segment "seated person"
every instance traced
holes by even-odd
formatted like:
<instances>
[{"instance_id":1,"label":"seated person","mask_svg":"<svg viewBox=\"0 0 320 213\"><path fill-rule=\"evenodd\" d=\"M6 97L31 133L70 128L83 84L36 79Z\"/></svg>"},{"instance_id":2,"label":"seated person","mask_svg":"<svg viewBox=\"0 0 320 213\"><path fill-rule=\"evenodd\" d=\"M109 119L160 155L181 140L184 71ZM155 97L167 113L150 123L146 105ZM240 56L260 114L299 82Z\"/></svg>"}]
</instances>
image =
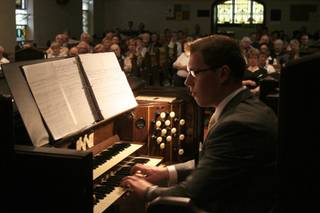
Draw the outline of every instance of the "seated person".
<instances>
[{"instance_id":1,"label":"seated person","mask_svg":"<svg viewBox=\"0 0 320 213\"><path fill-rule=\"evenodd\" d=\"M5 51L3 47L1 45L0 47L0 64L10 63L10 61L6 58L4 57L4 53Z\"/></svg>"},{"instance_id":2,"label":"seated person","mask_svg":"<svg viewBox=\"0 0 320 213\"><path fill-rule=\"evenodd\" d=\"M47 58L53 58L62 57L66 57L67 55L67 51L66 53L62 47L61 47L60 43L56 42L52 42L54 43L51 43L50 48L46 51L47 53Z\"/></svg>"},{"instance_id":3,"label":"seated person","mask_svg":"<svg viewBox=\"0 0 320 213\"><path fill-rule=\"evenodd\" d=\"M94 53L100 53L105 52L105 49L103 44L99 43L100 44L96 44L93 50Z\"/></svg>"},{"instance_id":4,"label":"seated person","mask_svg":"<svg viewBox=\"0 0 320 213\"><path fill-rule=\"evenodd\" d=\"M15 60L16 62L21 61L31 60L40 59L45 59L47 55L46 52L41 49L35 48L33 43L31 42L28 42L24 43L22 48L17 50L16 49L15 56Z\"/></svg>"},{"instance_id":5,"label":"seated person","mask_svg":"<svg viewBox=\"0 0 320 213\"><path fill-rule=\"evenodd\" d=\"M174 86L185 86L184 83L184 82L186 79L188 74L187 67L190 55L190 43L192 42L185 42L184 45L184 51L176 60L173 64L173 69L174 67L177 71L173 79Z\"/></svg>"},{"instance_id":6,"label":"seated person","mask_svg":"<svg viewBox=\"0 0 320 213\"><path fill-rule=\"evenodd\" d=\"M258 58L258 66L266 70L267 70L268 75L269 74L271 74L276 72L275 68L273 67L274 66L268 63L268 59L269 55L267 53L263 52L260 51Z\"/></svg>"},{"instance_id":7,"label":"seated person","mask_svg":"<svg viewBox=\"0 0 320 213\"><path fill-rule=\"evenodd\" d=\"M78 48L76 47L71 47L68 53L68 56L71 57L77 56L79 53L78 52Z\"/></svg>"},{"instance_id":8,"label":"seated person","mask_svg":"<svg viewBox=\"0 0 320 213\"><path fill-rule=\"evenodd\" d=\"M259 85L260 81L268 75L268 73L266 69L260 67L259 64L258 60L259 54L259 50L254 48L253 48L248 51L247 56L248 64L246 69L244 73L243 80L243 84L249 88L254 93L258 93L259 91Z\"/></svg>"},{"instance_id":9,"label":"seated person","mask_svg":"<svg viewBox=\"0 0 320 213\"><path fill-rule=\"evenodd\" d=\"M123 70L124 65L124 61L125 57L122 55L120 46L117 44L112 44L110 48L112 52L113 51L114 52L117 58L121 68Z\"/></svg>"},{"instance_id":10,"label":"seated person","mask_svg":"<svg viewBox=\"0 0 320 213\"><path fill-rule=\"evenodd\" d=\"M10 62L7 58L4 57L4 49L1 45L0 47L0 76L1 78L3 74L2 73L2 69L1 64L11 63Z\"/></svg>"},{"instance_id":11,"label":"seated person","mask_svg":"<svg viewBox=\"0 0 320 213\"><path fill-rule=\"evenodd\" d=\"M127 76L132 75L138 75L138 73L136 73L137 69L137 63L136 46L136 41L133 39L129 39L127 42L127 51L125 54L124 62L123 66L123 70L126 74Z\"/></svg>"},{"instance_id":12,"label":"seated person","mask_svg":"<svg viewBox=\"0 0 320 213\"><path fill-rule=\"evenodd\" d=\"M210 120L207 138L200 147L199 161L196 166L193 161L162 167L151 167L140 164L133 166L132 175L122 179L121 185L128 188L133 194L146 201L150 201L159 196L180 196L189 197L197 207L209 212L220 213L232 212L243 213L262 213L269 212L274 204L275 194L275 171L277 132L277 118L273 111L242 85L243 74L245 69L245 62L237 41L229 37L221 35L214 35L201 38L192 43L190 47L191 52L188 65L190 69L185 83L198 105L202 107L214 107L215 111ZM158 186L161 181L168 183L169 187Z\"/></svg>"},{"instance_id":13,"label":"seated person","mask_svg":"<svg viewBox=\"0 0 320 213\"><path fill-rule=\"evenodd\" d=\"M54 42L56 42L60 44L60 49L61 47L60 51L62 55L67 55L69 50L67 42L69 41L67 41L68 37L67 39L66 34L57 34L54 40ZM47 54L50 54L50 47L48 51L47 49Z\"/></svg>"},{"instance_id":14,"label":"seated person","mask_svg":"<svg viewBox=\"0 0 320 213\"><path fill-rule=\"evenodd\" d=\"M89 44L83 41L80 41L82 42L78 42L80 43L76 46L78 50L78 54L82 54L88 53L92 52L90 51L91 49Z\"/></svg>"}]
</instances>

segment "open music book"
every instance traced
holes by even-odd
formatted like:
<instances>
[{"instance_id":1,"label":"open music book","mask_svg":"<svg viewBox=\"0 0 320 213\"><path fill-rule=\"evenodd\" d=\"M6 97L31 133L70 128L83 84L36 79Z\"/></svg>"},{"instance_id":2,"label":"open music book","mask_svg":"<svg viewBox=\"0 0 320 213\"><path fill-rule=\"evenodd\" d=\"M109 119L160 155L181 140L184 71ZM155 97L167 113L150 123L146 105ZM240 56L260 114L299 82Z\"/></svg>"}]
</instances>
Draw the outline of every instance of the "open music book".
<instances>
[{"instance_id":1,"label":"open music book","mask_svg":"<svg viewBox=\"0 0 320 213\"><path fill-rule=\"evenodd\" d=\"M55 141L81 130L87 128L96 122L109 119L119 114L132 109L137 106L137 103L125 75L120 66L114 53L101 53L85 54L70 58L22 66L28 84L37 105L45 123L50 133Z\"/></svg>"}]
</instances>

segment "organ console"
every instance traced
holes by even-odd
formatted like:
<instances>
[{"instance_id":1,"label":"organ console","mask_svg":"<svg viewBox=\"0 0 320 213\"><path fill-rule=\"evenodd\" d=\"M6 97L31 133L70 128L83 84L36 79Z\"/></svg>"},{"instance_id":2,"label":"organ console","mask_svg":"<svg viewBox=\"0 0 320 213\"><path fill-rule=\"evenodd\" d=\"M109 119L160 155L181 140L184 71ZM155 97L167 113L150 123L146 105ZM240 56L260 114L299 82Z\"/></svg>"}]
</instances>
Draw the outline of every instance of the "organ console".
<instances>
[{"instance_id":1,"label":"organ console","mask_svg":"<svg viewBox=\"0 0 320 213\"><path fill-rule=\"evenodd\" d=\"M31 93L20 69L22 65L42 62L42 60L13 63L4 66L4 74L11 92L30 138L41 142L49 140L50 144L39 146L44 146L54 152L57 150L72 150L76 152L88 152L92 153L92 159L90 162L91 174L85 177L91 177L91 190L86 190L87 193L91 193L92 198L82 202L89 202L88 206L92 206L92 212L103 212L112 206L126 193L125 189L119 186L119 182L124 176L128 175L131 167L137 163L143 163L152 166L156 166L162 163L170 163L179 162L197 157L196 152L201 132L196 127L200 119L198 109L187 94L186 90L180 90L172 91L172 88L164 93L163 88L147 88L137 94L138 107L130 111L127 111L111 119L100 122L91 127L54 143L51 143L52 138L44 137L46 129ZM35 152L31 149L31 156L37 156L40 152ZM43 189L43 196L54 192L49 192ZM37 178L32 176L37 174L28 173L30 179ZM56 174L62 179L64 174ZM37 196L30 191L30 196ZM40 164L46 161L35 161ZM160 93L165 95L159 97ZM68 188L67 185L61 188ZM55 196L50 194L50 198ZM69 206L65 206L70 211ZM85 212L80 210L76 212Z\"/></svg>"},{"instance_id":2,"label":"organ console","mask_svg":"<svg viewBox=\"0 0 320 213\"><path fill-rule=\"evenodd\" d=\"M185 88L158 88L154 87L140 90L136 97L138 103L138 107L128 114L124 114L116 121L115 125L120 138L131 141L141 141L144 145L141 152L148 155L160 156L164 158L164 162L168 164L185 161L190 159L197 158L198 143L202 140L203 132L201 110L194 102L192 98L188 93Z\"/></svg>"}]
</instances>

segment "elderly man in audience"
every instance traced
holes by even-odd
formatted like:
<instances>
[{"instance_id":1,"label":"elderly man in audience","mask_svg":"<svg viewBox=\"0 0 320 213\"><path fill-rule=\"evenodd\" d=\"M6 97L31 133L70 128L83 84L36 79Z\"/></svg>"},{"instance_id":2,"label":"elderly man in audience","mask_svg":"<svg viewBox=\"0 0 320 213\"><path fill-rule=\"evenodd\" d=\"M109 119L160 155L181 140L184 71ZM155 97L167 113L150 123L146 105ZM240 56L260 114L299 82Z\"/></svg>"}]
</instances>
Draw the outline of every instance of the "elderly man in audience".
<instances>
[{"instance_id":1,"label":"elderly man in audience","mask_svg":"<svg viewBox=\"0 0 320 213\"><path fill-rule=\"evenodd\" d=\"M91 37L89 33L85 32L83 32L80 36L80 41L86 42L86 43L90 44L91 40Z\"/></svg>"},{"instance_id":2,"label":"elderly man in audience","mask_svg":"<svg viewBox=\"0 0 320 213\"><path fill-rule=\"evenodd\" d=\"M82 41L77 45L78 53L79 54L90 53L91 51L90 45L87 43L83 41Z\"/></svg>"},{"instance_id":3,"label":"elderly man in audience","mask_svg":"<svg viewBox=\"0 0 320 213\"><path fill-rule=\"evenodd\" d=\"M281 67L280 59L285 53L283 48L284 46L284 42L280 39L275 39L273 43L273 47L270 54L272 61L272 63L274 67L277 71L280 71Z\"/></svg>"},{"instance_id":4,"label":"elderly man in audience","mask_svg":"<svg viewBox=\"0 0 320 213\"><path fill-rule=\"evenodd\" d=\"M59 50L61 55L66 56L67 56L69 51L68 47L65 46L65 39L66 39L64 34L57 34L55 37L55 39L53 43L58 43L60 46L60 50ZM46 52L48 56L53 54L53 50L51 45L50 48L47 49ZM57 46L57 44L54 45Z\"/></svg>"},{"instance_id":5,"label":"elderly man in audience","mask_svg":"<svg viewBox=\"0 0 320 213\"><path fill-rule=\"evenodd\" d=\"M84 42L88 44L89 46L89 52L93 52L93 48L92 44L93 46L92 42L92 38L90 34L86 32L83 32L80 36L80 42Z\"/></svg>"},{"instance_id":6,"label":"elderly man in audience","mask_svg":"<svg viewBox=\"0 0 320 213\"><path fill-rule=\"evenodd\" d=\"M121 68L123 71L124 63L124 56L122 55L120 46L117 44L112 44L110 48L112 52L113 51L114 52L117 58Z\"/></svg>"},{"instance_id":7,"label":"elderly man in audience","mask_svg":"<svg viewBox=\"0 0 320 213\"><path fill-rule=\"evenodd\" d=\"M248 57L246 57L249 50L253 48L251 45L252 43L251 39L247 36L245 36L240 40L239 44L242 54L243 55L246 62L247 63L248 63L247 58Z\"/></svg>"}]
</instances>

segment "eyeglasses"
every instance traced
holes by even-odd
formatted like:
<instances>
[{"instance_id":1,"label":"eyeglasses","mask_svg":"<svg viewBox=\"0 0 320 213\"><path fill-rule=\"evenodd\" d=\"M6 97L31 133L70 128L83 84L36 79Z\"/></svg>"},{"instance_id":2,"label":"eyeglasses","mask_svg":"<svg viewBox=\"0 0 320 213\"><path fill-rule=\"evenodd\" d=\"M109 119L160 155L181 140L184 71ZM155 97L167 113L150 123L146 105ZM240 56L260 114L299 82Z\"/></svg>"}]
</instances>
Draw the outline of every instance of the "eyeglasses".
<instances>
[{"instance_id":1,"label":"eyeglasses","mask_svg":"<svg viewBox=\"0 0 320 213\"><path fill-rule=\"evenodd\" d=\"M211 70L213 70L213 68L212 67L196 70L191 70L187 65L187 70L189 75L190 73L192 77L196 77L199 73Z\"/></svg>"}]
</instances>

